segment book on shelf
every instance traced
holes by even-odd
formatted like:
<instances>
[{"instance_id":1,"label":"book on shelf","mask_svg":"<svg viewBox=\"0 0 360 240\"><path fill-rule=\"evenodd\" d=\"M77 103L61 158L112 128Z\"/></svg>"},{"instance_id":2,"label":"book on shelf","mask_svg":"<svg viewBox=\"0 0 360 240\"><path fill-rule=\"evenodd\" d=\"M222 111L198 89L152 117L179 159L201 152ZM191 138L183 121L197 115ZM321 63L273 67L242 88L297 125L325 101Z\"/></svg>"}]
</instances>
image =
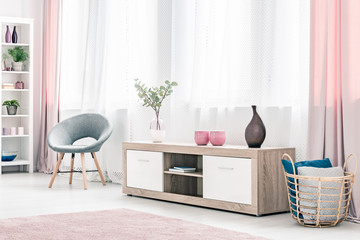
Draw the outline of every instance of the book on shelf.
<instances>
[{"instance_id":1,"label":"book on shelf","mask_svg":"<svg viewBox=\"0 0 360 240\"><path fill-rule=\"evenodd\" d=\"M174 166L175 169L183 170L187 170L190 171L191 170L196 171L196 168L194 167L185 167L179 166L181 167Z\"/></svg>"},{"instance_id":2,"label":"book on shelf","mask_svg":"<svg viewBox=\"0 0 360 240\"><path fill-rule=\"evenodd\" d=\"M184 169L173 167L175 168L169 168L170 173L171 172L175 172L188 173L195 172L196 170L196 168Z\"/></svg>"}]
</instances>

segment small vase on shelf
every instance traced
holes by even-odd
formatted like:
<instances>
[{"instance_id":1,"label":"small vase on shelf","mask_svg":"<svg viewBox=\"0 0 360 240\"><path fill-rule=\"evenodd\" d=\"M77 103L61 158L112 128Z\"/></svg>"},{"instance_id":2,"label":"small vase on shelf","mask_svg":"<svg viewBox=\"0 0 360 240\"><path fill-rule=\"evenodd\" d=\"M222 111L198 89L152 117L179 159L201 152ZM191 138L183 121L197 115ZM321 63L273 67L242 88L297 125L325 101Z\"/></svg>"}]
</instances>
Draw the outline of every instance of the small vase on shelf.
<instances>
[{"instance_id":1,"label":"small vase on shelf","mask_svg":"<svg viewBox=\"0 0 360 240\"><path fill-rule=\"evenodd\" d=\"M24 82L22 81L17 81L15 85L15 89L24 89Z\"/></svg>"},{"instance_id":2,"label":"small vase on shelf","mask_svg":"<svg viewBox=\"0 0 360 240\"><path fill-rule=\"evenodd\" d=\"M151 120L150 125L150 134L151 138L154 143L159 143L163 141L165 137L165 126L162 119L159 116L159 114L155 114L157 115Z\"/></svg>"},{"instance_id":3,"label":"small vase on shelf","mask_svg":"<svg viewBox=\"0 0 360 240\"><path fill-rule=\"evenodd\" d=\"M5 35L5 42L7 43L11 43L11 33L8 25L6 26L7 28Z\"/></svg>"},{"instance_id":4,"label":"small vase on shelf","mask_svg":"<svg viewBox=\"0 0 360 240\"><path fill-rule=\"evenodd\" d=\"M261 118L258 114L256 110L256 106L252 104L253 116L245 131L245 138L247 143L250 148L260 148L265 139L266 135L266 130Z\"/></svg>"},{"instance_id":5,"label":"small vase on shelf","mask_svg":"<svg viewBox=\"0 0 360 240\"><path fill-rule=\"evenodd\" d=\"M15 25L13 30L12 37L12 43L17 43L18 39L18 38L16 30L16 26Z\"/></svg>"}]
</instances>

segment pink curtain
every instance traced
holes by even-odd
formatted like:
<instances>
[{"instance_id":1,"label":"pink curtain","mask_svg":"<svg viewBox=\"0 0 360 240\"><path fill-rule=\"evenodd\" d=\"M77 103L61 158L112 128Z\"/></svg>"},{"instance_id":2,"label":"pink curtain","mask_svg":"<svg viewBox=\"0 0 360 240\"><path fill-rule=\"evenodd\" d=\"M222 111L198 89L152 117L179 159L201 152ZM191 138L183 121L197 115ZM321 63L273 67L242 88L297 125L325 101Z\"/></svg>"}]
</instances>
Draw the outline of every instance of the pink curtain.
<instances>
[{"instance_id":1,"label":"pink curtain","mask_svg":"<svg viewBox=\"0 0 360 240\"><path fill-rule=\"evenodd\" d=\"M316 159L329 157L334 166L343 166L345 157L352 153L360 155L360 61L360 0L311 0L311 46L310 87L308 159ZM349 219L360 223L360 177L356 176L349 214ZM356 169L354 159L349 159L347 171L352 172Z\"/></svg>"},{"instance_id":2,"label":"pink curtain","mask_svg":"<svg viewBox=\"0 0 360 240\"><path fill-rule=\"evenodd\" d=\"M54 169L56 164L56 153L49 149L46 140L49 132L58 121L59 115L59 103L58 99L59 95L58 79L57 74L57 58L58 36L58 22L59 0L45 0L44 5L43 39L42 77L42 87L41 110L41 127L39 151L39 158L37 164L38 171L47 173L51 173Z\"/></svg>"}]
</instances>

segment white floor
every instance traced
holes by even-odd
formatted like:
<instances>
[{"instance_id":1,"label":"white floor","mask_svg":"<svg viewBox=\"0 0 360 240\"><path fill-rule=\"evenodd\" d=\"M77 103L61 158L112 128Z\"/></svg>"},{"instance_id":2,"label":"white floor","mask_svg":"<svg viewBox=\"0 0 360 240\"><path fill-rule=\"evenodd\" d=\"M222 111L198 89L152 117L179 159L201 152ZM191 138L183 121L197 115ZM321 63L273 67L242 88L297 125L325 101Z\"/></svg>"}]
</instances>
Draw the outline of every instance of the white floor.
<instances>
[{"instance_id":1,"label":"white floor","mask_svg":"<svg viewBox=\"0 0 360 240\"><path fill-rule=\"evenodd\" d=\"M8 218L49 214L124 208L146 212L169 217L178 218L185 220L252 234L266 237L272 239L315 239L319 240L324 239L328 240L333 239L360 239L360 225L348 222L344 222L336 227L319 229L307 228L298 225L291 217L288 213L258 217L192 206L136 197L132 197L122 194L121 185L108 183L104 188L101 183L95 182L88 182L88 190L83 190L82 180L74 180L72 186L68 184L68 179L64 177L57 177L52 190L47 187L51 177L52 176L40 173L29 174L25 173L13 173L0 175L0 218ZM0 237L1 235L1 225L0 227Z\"/></svg>"}]
</instances>

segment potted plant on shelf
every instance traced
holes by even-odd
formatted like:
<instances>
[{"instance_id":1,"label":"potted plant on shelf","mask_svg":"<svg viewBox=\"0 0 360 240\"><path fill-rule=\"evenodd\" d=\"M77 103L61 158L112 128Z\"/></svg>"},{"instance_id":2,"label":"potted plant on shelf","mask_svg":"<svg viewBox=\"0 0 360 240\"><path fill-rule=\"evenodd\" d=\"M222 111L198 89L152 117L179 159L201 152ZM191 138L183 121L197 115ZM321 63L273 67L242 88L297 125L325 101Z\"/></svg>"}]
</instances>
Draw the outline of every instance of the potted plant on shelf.
<instances>
[{"instance_id":1,"label":"potted plant on shelf","mask_svg":"<svg viewBox=\"0 0 360 240\"><path fill-rule=\"evenodd\" d=\"M14 71L22 71L23 63L25 61L28 59L28 54L22 47L18 46L16 46L16 47L12 49L8 49L8 54L12 56L14 62L12 62L12 66Z\"/></svg>"},{"instance_id":2,"label":"potted plant on shelf","mask_svg":"<svg viewBox=\"0 0 360 240\"><path fill-rule=\"evenodd\" d=\"M20 105L18 101L18 100L13 99L15 100L5 100L2 105L2 106L6 106L8 115L16 115L17 109L17 108L21 106Z\"/></svg>"},{"instance_id":3,"label":"potted plant on shelf","mask_svg":"<svg viewBox=\"0 0 360 240\"><path fill-rule=\"evenodd\" d=\"M135 87L139 97L143 102L143 106L147 107L151 107L155 112L155 116L152 120L150 124L150 134L153 142L162 142L165 136L165 128L162 120L159 116L163 100L168 96L170 96L173 91L173 87L178 85L177 82L171 82L167 80L165 81L165 85L161 85L160 87L148 87L136 78L135 81Z\"/></svg>"}]
</instances>

